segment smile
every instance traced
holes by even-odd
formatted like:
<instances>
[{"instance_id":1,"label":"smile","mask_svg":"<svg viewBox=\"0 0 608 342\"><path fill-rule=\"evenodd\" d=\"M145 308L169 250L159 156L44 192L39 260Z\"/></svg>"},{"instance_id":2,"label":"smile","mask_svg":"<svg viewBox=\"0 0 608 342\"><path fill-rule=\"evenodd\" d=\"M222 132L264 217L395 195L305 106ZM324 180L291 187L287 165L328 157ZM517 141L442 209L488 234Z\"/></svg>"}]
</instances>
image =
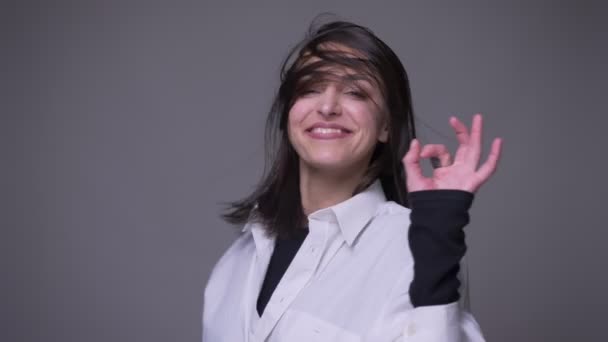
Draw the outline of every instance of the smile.
<instances>
[{"instance_id":1,"label":"smile","mask_svg":"<svg viewBox=\"0 0 608 342\"><path fill-rule=\"evenodd\" d=\"M335 128L316 127L306 131L311 138L318 139L337 139L346 137L352 133L346 130Z\"/></svg>"}]
</instances>

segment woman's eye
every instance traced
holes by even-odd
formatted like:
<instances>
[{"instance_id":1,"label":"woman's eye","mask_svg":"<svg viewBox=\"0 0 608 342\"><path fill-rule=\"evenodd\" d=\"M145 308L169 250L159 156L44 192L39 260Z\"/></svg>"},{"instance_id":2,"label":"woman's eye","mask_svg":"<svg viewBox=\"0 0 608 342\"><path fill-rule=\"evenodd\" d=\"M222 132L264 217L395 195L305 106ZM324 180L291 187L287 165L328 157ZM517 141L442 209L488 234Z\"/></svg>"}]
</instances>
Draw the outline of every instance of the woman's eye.
<instances>
[{"instance_id":1,"label":"woman's eye","mask_svg":"<svg viewBox=\"0 0 608 342\"><path fill-rule=\"evenodd\" d=\"M316 94L320 92L319 91L315 89L306 89L302 91L302 95Z\"/></svg>"},{"instance_id":2,"label":"woman's eye","mask_svg":"<svg viewBox=\"0 0 608 342\"><path fill-rule=\"evenodd\" d=\"M354 90L350 90L352 91L347 91L346 94L347 94L354 97L359 99L363 99L366 98L365 94L363 92Z\"/></svg>"}]
</instances>

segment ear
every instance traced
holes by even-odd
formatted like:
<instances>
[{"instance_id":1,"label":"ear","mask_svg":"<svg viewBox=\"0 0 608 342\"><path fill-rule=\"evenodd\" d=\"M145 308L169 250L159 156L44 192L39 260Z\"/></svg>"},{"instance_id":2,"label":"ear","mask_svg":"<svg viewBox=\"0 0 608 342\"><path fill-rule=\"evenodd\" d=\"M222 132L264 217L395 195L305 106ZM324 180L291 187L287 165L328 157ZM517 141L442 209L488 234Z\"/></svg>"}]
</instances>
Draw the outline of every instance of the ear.
<instances>
[{"instance_id":1,"label":"ear","mask_svg":"<svg viewBox=\"0 0 608 342\"><path fill-rule=\"evenodd\" d=\"M379 135L378 140L379 141L383 143L385 143L388 141L389 133L389 129L388 124L384 124Z\"/></svg>"}]
</instances>

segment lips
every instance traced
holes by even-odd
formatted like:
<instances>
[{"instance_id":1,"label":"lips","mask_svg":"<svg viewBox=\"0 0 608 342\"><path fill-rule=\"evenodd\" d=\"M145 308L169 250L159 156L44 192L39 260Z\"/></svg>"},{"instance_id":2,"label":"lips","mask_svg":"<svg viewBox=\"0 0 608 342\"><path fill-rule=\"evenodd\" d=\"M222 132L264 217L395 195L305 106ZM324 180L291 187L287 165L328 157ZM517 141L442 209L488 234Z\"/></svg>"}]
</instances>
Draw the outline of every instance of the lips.
<instances>
[{"instance_id":1,"label":"lips","mask_svg":"<svg viewBox=\"0 0 608 342\"><path fill-rule=\"evenodd\" d=\"M312 126L305 131L311 137L315 139L335 139L344 138L350 135L352 131L340 125L332 123L317 123Z\"/></svg>"},{"instance_id":2,"label":"lips","mask_svg":"<svg viewBox=\"0 0 608 342\"><path fill-rule=\"evenodd\" d=\"M326 123L320 122L314 124L306 130L308 132L317 131L317 132L334 130L332 131L341 131L345 133L352 133L352 131L341 125L333 123Z\"/></svg>"}]
</instances>

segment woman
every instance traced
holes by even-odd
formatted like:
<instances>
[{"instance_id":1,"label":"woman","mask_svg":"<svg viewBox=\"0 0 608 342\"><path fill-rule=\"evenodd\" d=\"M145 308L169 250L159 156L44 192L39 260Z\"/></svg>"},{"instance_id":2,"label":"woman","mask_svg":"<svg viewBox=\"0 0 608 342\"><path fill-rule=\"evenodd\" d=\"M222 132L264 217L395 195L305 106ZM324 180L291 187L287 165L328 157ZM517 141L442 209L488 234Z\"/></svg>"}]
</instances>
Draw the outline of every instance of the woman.
<instances>
[{"instance_id":1,"label":"woman","mask_svg":"<svg viewBox=\"0 0 608 342\"><path fill-rule=\"evenodd\" d=\"M488 159L478 168L481 148L482 120L480 115L474 115L471 131L456 118L449 119L460 144L453 160L444 145L432 144L422 147L416 139L409 85L405 70L394 52L366 28L347 22L332 22L310 31L308 37L292 51L282 67L281 84L267 122L267 143L274 153L270 170L254 192L243 200L232 204L225 216L228 221L245 225L239 237L215 265L205 290L203 316L203 341L483 341L483 336L473 316L460 305L459 263L466 250L463 228L469 221L468 212L475 192L494 172L500 154L501 139L494 140ZM420 160L432 157L439 164L430 178L422 174Z\"/></svg>"}]
</instances>

